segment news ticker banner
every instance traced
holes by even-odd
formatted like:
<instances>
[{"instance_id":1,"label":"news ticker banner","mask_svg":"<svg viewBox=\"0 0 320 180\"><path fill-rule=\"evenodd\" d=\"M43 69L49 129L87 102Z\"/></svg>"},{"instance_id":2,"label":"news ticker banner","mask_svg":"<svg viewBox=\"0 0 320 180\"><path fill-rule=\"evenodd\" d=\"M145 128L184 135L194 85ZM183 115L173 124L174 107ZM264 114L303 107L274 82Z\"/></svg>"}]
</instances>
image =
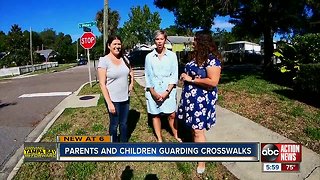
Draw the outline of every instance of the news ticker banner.
<instances>
[{"instance_id":1,"label":"news ticker banner","mask_svg":"<svg viewBox=\"0 0 320 180\"><path fill-rule=\"evenodd\" d=\"M235 162L248 161L259 161L261 157L262 167L262 171L267 172L296 172L300 170L300 163L302 160L302 145L294 143L261 143L256 142L232 143L111 143L111 136L57 136L57 143L25 143L24 152L25 161L231 161Z\"/></svg>"},{"instance_id":2,"label":"news ticker banner","mask_svg":"<svg viewBox=\"0 0 320 180\"><path fill-rule=\"evenodd\" d=\"M24 143L24 153L25 161L250 161L255 162L259 161L259 157L260 143L255 142L234 143L115 143L105 142L109 140L102 138L93 138L94 136L65 136L61 137L57 137L57 143Z\"/></svg>"},{"instance_id":3,"label":"news ticker banner","mask_svg":"<svg viewBox=\"0 0 320 180\"><path fill-rule=\"evenodd\" d=\"M302 160L302 146L301 144L293 143L261 143L261 157L262 167L262 171L267 172L299 172L300 170L300 163Z\"/></svg>"},{"instance_id":4,"label":"news ticker banner","mask_svg":"<svg viewBox=\"0 0 320 180\"><path fill-rule=\"evenodd\" d=\"M57 149L58 153L57 160L60 161L259 161L259 143L58 143L58 147Z\"/></svg>"}]
</instances>

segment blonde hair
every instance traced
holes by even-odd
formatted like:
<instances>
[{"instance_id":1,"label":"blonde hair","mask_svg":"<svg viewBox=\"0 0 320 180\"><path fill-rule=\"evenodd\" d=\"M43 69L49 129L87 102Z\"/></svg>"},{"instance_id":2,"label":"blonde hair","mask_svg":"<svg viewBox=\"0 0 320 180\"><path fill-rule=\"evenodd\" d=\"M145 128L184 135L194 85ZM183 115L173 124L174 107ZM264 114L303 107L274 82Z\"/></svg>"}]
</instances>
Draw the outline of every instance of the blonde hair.
<instances>
[{"instance_id":1,"label":"blonde hair","mask_svg":"<svg viewBox=\"0 0 320 180\"><path fill-rule=\"evenodd\" d=\"M167 33L163 30L156 30L154 33L154 40L158 37L156 36L163 35L164 35L165 39L167 39Z\"/></svg>"}]
</instances>

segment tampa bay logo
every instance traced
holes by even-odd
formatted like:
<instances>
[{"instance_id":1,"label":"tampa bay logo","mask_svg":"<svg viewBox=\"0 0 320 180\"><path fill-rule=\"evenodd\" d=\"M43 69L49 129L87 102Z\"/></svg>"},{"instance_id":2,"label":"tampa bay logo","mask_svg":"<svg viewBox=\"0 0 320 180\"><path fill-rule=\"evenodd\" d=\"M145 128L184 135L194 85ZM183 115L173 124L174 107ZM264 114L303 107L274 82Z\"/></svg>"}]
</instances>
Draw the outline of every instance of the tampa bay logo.
<instances>
[{"instance_id":1,"label":"tampa bay logo","mask_svg":"<svg viewBox=\"0 0 320 180\"><path fill-rule=\"evenodd\" d=\"M272 144L264 144L261 150L261 153L262 161L272 162L276 160L280 152L279 151L278 147L276 145Z\"/></svg>"}]
</instances>

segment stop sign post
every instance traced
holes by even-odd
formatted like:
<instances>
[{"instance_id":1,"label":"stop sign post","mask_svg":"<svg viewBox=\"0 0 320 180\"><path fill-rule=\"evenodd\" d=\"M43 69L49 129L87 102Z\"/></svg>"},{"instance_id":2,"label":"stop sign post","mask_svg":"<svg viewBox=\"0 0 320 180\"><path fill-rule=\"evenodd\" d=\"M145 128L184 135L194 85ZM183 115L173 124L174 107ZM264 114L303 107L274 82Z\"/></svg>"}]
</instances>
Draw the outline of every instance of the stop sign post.
<instances>
[{"instance_id":1,"label":"stop sign post","mask_svg":"<svg viewBox=\"0 0 320 180\"><path fill-rule=\"evenodd\" d=\"M89 49L91 49L95 44L96 43L96 39L95 35L91 32L86 32L81 36L80 41L80 45L85 49L87 49L88 64L89 76L89 81L91 88L92 86L91 77L91 73L90 66L91 68L90 61L90 56Z\"/></svg>"}]
</instances>

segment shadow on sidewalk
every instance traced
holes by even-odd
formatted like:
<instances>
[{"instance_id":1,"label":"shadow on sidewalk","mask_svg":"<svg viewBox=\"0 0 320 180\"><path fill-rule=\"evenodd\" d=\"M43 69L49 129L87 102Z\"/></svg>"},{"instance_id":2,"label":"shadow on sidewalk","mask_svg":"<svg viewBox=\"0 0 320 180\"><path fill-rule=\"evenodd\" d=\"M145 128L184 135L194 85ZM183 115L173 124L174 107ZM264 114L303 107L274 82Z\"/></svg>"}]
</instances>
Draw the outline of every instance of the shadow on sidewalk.
<instances>
[{"instance_id":1,"label":"shadow on sidewalk","mask_svg":"<svg viewBox=\"0 0 320 180\"><path fill-rule=\"evenodd\" d=\"M128 164L123 171L121 175L121 180L130 180L134 177L134 173L133 173L134 171ZM159 180L159 177L158 179L157 174L148 174L146 175L144 180Z\"/></svg>"},{"instance_id":2,"label":"shadow on sidewalk","mask_svg":"<svg viewBox=\"0 0 320 180\"><path fill-rule=\"evenodd\" d=\"M140 116L140 112L137 111L133 109L130 109L129 111L127 123L128 131L128 138L129 140L131 136L136 127L138 120L139 122Z\"/></svg>"},{"instance_id":3,"label":"shadow on sidewalk","mask_svg":"<svg viewBox=\"0 0 320 180\"><path fill-rule=\"evenodd\" d=\"M185 126L184 122L178 121L178 134L179 138L181 138L183 142L194 142L193 140L193 136L192 129Z\"/></svg>"},{"instance_id":4,"label":"shadow on sidewalk","mask_svg":"<svg viewBox=\"0 0 320 180\"><path fill-rule=\"evenodd\" d=\"M121 180L131 180L133 177L133 170L129 165L127 166L126 166L124 171L122 172L121 176Z\"/></svg>"}]
</instances>

